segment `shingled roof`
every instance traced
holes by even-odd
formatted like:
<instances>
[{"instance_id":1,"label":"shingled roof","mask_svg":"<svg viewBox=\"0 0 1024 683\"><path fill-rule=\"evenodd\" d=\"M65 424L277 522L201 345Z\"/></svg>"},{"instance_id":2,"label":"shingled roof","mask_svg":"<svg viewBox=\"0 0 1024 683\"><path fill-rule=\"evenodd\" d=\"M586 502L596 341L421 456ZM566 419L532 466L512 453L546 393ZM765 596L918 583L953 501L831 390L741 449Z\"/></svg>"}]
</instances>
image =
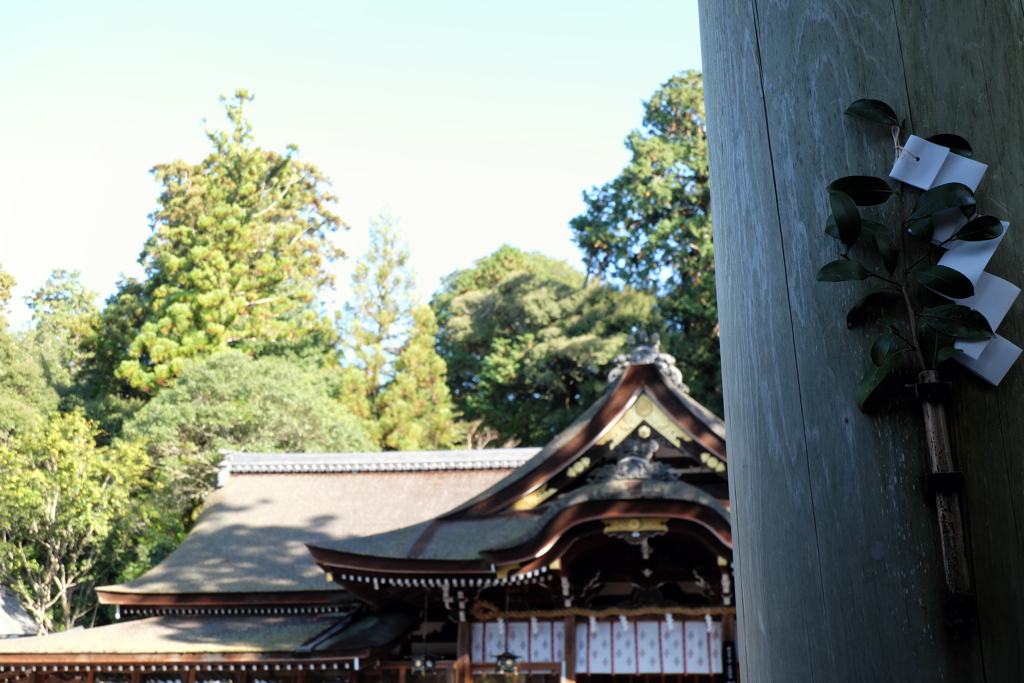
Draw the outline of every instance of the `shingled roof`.
<instances>
[{"instance_id":1,"label":"shingled roof","mask_svg":"<svg viewBox=\"0 0 1024 683\"><path fill-rule=\"evenodd\" d=\"M491 451L458 451L426 453L280 454L229 453L231 474L224 485L210 494L196 526L178 549L151 571L130 582L98 589L102 601L108 604L137 604L141 596L164 596L163 605L182 604L165 596L216 595L223 600L250 593L322 592L340 590L327 581L310 557L305 544L376 534L430 519L495 483L535 453L537 449L495 449Z\"/></svg>"}]
</instances>

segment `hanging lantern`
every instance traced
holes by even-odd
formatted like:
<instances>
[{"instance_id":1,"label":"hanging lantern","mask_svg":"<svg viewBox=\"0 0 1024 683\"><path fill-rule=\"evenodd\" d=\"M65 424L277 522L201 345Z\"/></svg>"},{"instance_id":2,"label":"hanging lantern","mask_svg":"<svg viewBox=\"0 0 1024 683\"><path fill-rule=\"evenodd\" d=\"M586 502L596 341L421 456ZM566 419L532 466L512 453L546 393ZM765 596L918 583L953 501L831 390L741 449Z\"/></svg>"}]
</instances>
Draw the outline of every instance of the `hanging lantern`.
<instances>
[{"instance_id":1,"label":"hanging lantern","mask_svg":"<svg viewBox=\"0 0 1024 683\"><path fill-rule=\"evenodd\" d=\"M415 674L431 674L436 672L436 667L437 657L431 653L424 647L420 652L412 657L412 672Z\"/></svg>"},{"instance_id":2,"label":"hanging lantern","mask_svg":"<svg viewBox=\"0 0 1024 683\"><path fill-rule=\"evenodd\" d=\"M507 675L512 674L517 674L516 660L520 657L507 651L496 656L496 672Z\"/></svg>"}]
</instances>

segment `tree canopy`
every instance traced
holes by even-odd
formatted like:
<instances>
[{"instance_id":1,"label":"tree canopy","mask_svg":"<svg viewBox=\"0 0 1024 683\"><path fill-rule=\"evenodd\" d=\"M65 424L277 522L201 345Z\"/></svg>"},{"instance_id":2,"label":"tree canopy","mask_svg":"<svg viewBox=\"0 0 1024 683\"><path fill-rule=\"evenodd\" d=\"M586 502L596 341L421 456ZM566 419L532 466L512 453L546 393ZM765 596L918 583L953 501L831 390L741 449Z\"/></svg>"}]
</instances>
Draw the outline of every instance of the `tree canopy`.
<instances>
[{"instance_id":1,"label":"tree canopy","mask_svg":"<svg viewBox=\"0 0 1024 683\"><path fill-rule=\"evenodd\" d=\"M59 397L55 390L48 384L45 370L36 357L27 352L26 343L9 330L5 313L15 282L14 278L0 266L0 442L35 425L43 416L57 408Z\"/></svg>"},{"instance_id":2,"label":"tree canopy","mask_svg":"<svg viewBox=\"0 0 1024 683\"><path fill-rule=\"evenodd\" d=\"M720 415L722 408L718 321L702 75L695 71L685 71L666 81L646 103L642 127L628 135L625 144L632 158L617 178L583 194L587 210L569 222L576 242L583 252L589 273L657 295L657 305L668 329L662 336L663 347L675 357L693 396Z\"/></svg>"},{"instance_id":3,"label":"tree canopy","mask_svg":"<svg viewBox=\"0 0 1024 683\"><path fill-rule=\"evenodd\" d=\"M370 225L369 251L357 261L352 278L352 300L346 307L342 323L342 347L350 363L343 371L343 388L338 397L353 413L362 417L372 426L377 444L387 450L414 450L448 448L458 440L451 397L445 381L446 365L434 349L437 326L433 310L418 302L414 293L415 277L408 264L410 254L390 215L383 214Z\"/></svg>"},{"instance_id":4,"label":"tree canopy","mask_svg":"<svg viewBox=\"0 0 1024 683\"><path fill-rule=\"evenodd\" d=\"M144 489L149 459L139 446L126 442L111 448L95 446L95 428L78 413L56 413L0 445L0 501L0 580L17 590L42 633L74 626L94 607L91 579L102 561L108 539L133 518L134 496Z\"/></svg>"},{"instance_id":5,"label":"tree canopy","mask_svg":"<svg viewBox=\"0 0 1024 683\"><path fill-rule=\"evenodd\" d=\"M313 333L329 333L332 327L316 306L317 294L334 283L326 265L344 254L329 239L344 224L329 208L336 198L329 191L329 182L315 165L297 159L294 144L283 154L255 146L252 129L245 116L245 107L254 97L239 89L232 99L222 98L232 130L206 133L214 150L197 165L180 160L156 166L152 171L162 187L158 208L150 217L152 232L138 260L145 268L145 280L124 279L104 310L105 339L97 347L97 371L123 379L134 389L149 393L179 376L188 357L209 355L226 348L250 349L263 344L296 342Z\"/></svg>"},{"instance_id":6,"label":"tree canopy","mask_svg":"<svg viewBox=\"0 0 1024 683\"><path fill-rule=\"evenodd\" d=\"M498 432L499 442L541 445L569 423L602 392L606 382L603 370L623 349L628 333L635 328L660 328L653 295L586 281L584 274L563 262L503 245L498 251L449 276L432 302L440 322L439 347L448 367L448 382L457 405L468 421L479 421Z\"/></svg>"},{"instance_id":7,"label":"tree canopy","mask_svg":"<svg viewBox=\"0 0 1024 683\"><path fill-rule=\"evenodd\" d=\"M122 440L145 443L158 468L157 478L170 486L171 503L185 514L199 506L221 458L221 449L272 452L331 452L376 450L367 433L367 426L331 398L328 384L323 377L309 373L284 359L273 357L254 359L241 351L229 350L207 358L190 359L183 364L182 373L174 385L162 391L137 412L124 426Z\"/></svg>"}]
</instances>

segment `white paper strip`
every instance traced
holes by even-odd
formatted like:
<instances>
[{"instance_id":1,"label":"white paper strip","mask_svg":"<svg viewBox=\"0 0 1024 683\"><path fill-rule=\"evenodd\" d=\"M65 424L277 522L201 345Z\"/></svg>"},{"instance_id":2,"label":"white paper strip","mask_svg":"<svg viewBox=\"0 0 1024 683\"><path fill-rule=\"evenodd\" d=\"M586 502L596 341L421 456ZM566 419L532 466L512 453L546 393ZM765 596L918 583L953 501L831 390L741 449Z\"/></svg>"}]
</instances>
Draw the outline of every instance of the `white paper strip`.
<instances>
[{"instance_id":1,"label":"white paper strip","mask_svg":"<svg viewBox=\"0 0 1024 683\"><path fill-rule=\"evenodd\" d=\"M530 643L531 638L530 629L530 623L523 621L517 621L515 622L508 622L507 626L508 630L508 635L506 643L507 651L519 656L522 661L529 661Z\"/></svg>"},{"instance_id":2,"label":"white paper strip","mask_svg":"<svg viewBox=\"0 0 1024 683\"><path fill-rule=\"evenodd\" d=\"M477 622L471 624L471 645L470 649L471 657L471 661L478 662L487 661L484 655L484 623Z\"/></svg>"},{"instance_id":3,"label":"white paper strip","mask_svg":"<svg viewBox=\"0 0 1024 683\"><path fill-rule=\"evenodd\" d=\"M948 148L927 141L912 134L904 145L904 150L896 161L889 175L894 179L913 186L923 190L929 189L933 184L947 158L951 154Z\"/></svg>"},{"instance_id":4,"label":"white paper strip","mask_svg":"<svg viewBox=\"0 0 1024 683\"><path fill-rule=\"evenodd\" d=\"M675 622L670 629L668 623L662 626L661 630L664 673L673 674L684 673L684 646L683 637L685 622Z\"/></svg>"},{"instance_id":5,"label":"white paper strip","mask_svg":"<svg viewBox=\"0 0 1024 683\"><path fill-rule=\"evenodd\" d=\"M953 358L966 368L983 379L994 385L998 385L1021 353L1021 349L1004 338L997 335L994 339L990 340L984 351L977 360L963 354L957 354Z\"/></svg>"},{"instance_id":6,"label":"white paper strip","mask_svg":"<svg viewBox=\"0 0 1024 683\"><path fill-rule=\"evenodd\" d=\"M614 674L637 674L636 656L637 652L637 646L634 622L627 621L624 625L619 622L612 623L613 654Z\"/></svg>"},{"instance_id":7,"label":"white paper strip","mask_svg":"<svg viewBox=\"0 0 1024 683\"><path fill-rule=\"evenodd\" d=\"M662 658L659 628L664 628L664 621L641 621L636 624L639 643L639 672L660 674L662 670Z\"/></svg>"},{"instance_id":8,"label":"white paper strip","mask_svg":"<svg viewBox=\"0 0 1024 683\"><path fill-rule=\"evenodd\" d=\"M991 240L976 242L964 242L956 241L948 244L948 249L939 260L938 264L954 269L964 275L976 286L979 279L984 269L997 248L1005 236L1009 226L1009 222L1002 222L1003 232L999 237Z\"/></svg>"},{"instance_id":9,"label":"white paper strip","mask_svg":"<svg viewBox=\"0 0 1024 683\"><path fill-rule=\"evenodd\" d=\"M955 300L957 304L967 306L981 313L986 319L993 330L997 328L1008 312L1014 301L1021 292L1020 288L1005 280L983 271L975 287L975 296L967 298ZM955 347L962 350L964 354L974 359L978 359L988 344L990 340L976 341L957 340Z\"/></svg>"},{"instance_id":10,"label":"white paper strip","mask_svg":"<svg viewBox=\"0 0 1024 683\"><path fill-rule=\"evenodd\" d=\"M589 647L590 639L589 622L581 622L577 624L576 639L576 669L577 673L590 673L588 668L590 651Z\"/></svg>"},{"instance_id":11,"label":"white paper strip","mask_svg":"<svg viewBox=\"0 0 1024 683\"><path fill-rule=\"evenodd\" d=\"M687 621L685 625L686 668L688 673L710 673L709 660L709 646L706 627L704 623Z\"/></svg>"},{"instance_id":12,"label":"white paper strip","mask_svg":"<svg viewBox=\"0 0 1024 683\"><path fill-rule=\"evenodd\" d=\"M589 673L600 674L612 674L611 630L612 624L606 621L599 621L591 630L589 648Z\"/></svg>"},{"instance_id":13,"label":"white paper strip","mask_svg":"<svg viewBox=\"0 0 1024 683\"><path fill-rule=\"evenodd\" d=\"M987 165L971 159L953 153L949 153L937 175L928 189L950 183L960 183L969 187L973 193L976 189L987 169Z\"/></svg>"}]
</instances>

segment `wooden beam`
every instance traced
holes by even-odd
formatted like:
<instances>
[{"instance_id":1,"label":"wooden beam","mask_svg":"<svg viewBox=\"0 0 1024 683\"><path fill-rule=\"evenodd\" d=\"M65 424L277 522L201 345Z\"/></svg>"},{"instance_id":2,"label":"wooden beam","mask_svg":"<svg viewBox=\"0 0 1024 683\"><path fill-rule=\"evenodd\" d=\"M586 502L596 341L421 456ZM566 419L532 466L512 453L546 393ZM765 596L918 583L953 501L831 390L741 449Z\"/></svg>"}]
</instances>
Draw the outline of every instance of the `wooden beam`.
<instances>
[{"instance_id":1,"label":"wooden beam","mask_svg":"<svg viewBox=\"0 0 1024 683\"><path fill-rule=\"evenodd\" d=\"M829 210L825 184L849 174L887 177L894 158L889 128L843 116L845 108L860 97L887 101L916 136L953 132L971 140L974 159L990 165L978 189L980 210L1014 222L1024 215L1021 95L1017 84L1024 82L1024 11L1019 3L997 0L912 2L885 0L823 3L819 0L702 0L700 9L726 419L728 428L741 678L746 683L789 680L1017 681L1024 666L1024 591L1014 590L1024 572L1024 460L1019 456L1024 437L1024 365L1019 361L996 389L948 362L941 373L954 384L953 429L958 468L965 473L970 554L977 600L977 629L955 633L945 625L950 614L933 504L924 491L926 457L919 409L904 380L892 383L882 413L860 414L853 399L878 328L846 329L845 313L869 283L815 283L818 268L839 256L835 242L821 233ZM985 270L1020 285L1024 241L1011 232ZM891 227L895 239L919 192L910 188L881 207L865 209L864 215ZM998 330L1019 346L1024 340L1020 303Z\"/></svg>"},{"instance_id":2,"label":"wooden beam","mask_svg":"<svg viewBox=\"0 0 1024 683\"><path fill-rule=\"evenodd\" d=\"M563 673L561 677L561 683L575 683L576 679L576 616L566 616L564 619L563 648Z\"/></svg>"},{"instance_id":3,"label":"wooden beam","mask_svg":"<svg viewBox=\"0 0 1024 683\"><path fill-rule=\"evenodd\" d=\"M454 683L473 683L473 673L471 663L471 625L467 622L459 622L457 633L457 659L454 668Z\"/></svg>"}]
</instances>

